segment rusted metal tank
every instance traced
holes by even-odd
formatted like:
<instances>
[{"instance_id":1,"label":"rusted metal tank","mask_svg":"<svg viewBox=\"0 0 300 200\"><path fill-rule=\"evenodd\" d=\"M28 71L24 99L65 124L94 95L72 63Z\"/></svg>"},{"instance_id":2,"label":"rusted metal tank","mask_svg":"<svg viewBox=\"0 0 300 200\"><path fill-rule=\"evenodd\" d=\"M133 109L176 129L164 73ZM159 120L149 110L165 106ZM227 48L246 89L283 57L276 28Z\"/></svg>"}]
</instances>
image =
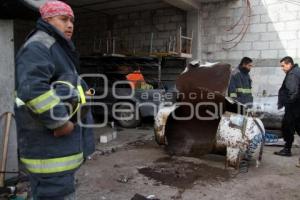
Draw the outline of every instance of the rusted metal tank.
<instances>
[{"instance_id":1,"label":"rusted metal tank","mask_svg":"<svg viewBox=\"0 0 300 200\"><path fill-rule=\"evenodd\" d=\"M262 158L263 147L264 141L264 134L265 132L263 124L260 119L255 118L248 116L237 114L235 113L225 112L221 118L216 136L216 149L226 148L226 167L233 166L238 169L241 156L249 160L253 159L256 160L256 166L258 167L260 162Z\"/></svg>"},{"instance_id":2,"label":"rusted metal tank","mask_svg":"<svg viewBox=\"0 0 300 200\"><path fill-rule=\"evenodd\" d=\"M243 106L225 97L229 83L231 71L230 65L226 64L214 64L210 66L194 68L184 73L178 77L176 84L178 91L178 99L177 104L162 106L157 115L155 121L155 137L158 144L165 145L167 150L172 154L187 156L198 156L210 153L216 151L225 153L227 149L227 166L231 166L238 167L240 158L243 154L249 157L256 156L258 149L260 149L264 135L264 127L259 119L254 120L254 118L234 113L243 113L245 110ZM237 125L232 127L231 120L240 118L244 120L242 126ZM254 146L254 138L258 140L255 144L255 153L251 145ZM260 136L261 140L256 138Z\"/></svg>"}]
</instances>

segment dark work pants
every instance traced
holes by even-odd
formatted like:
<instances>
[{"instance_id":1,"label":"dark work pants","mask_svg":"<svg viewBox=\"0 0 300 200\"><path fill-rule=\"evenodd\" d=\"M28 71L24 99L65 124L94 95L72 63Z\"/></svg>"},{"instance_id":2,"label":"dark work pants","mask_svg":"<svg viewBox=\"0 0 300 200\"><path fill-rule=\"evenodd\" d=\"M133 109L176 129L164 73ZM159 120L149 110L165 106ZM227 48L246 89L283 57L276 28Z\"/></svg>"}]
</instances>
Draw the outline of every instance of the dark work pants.
<instances>
[{"instance_id":1,"label":"dark work pants","mask_svg":"<svg viewBox=\"0 0 300 200\"><path fill-rule=\"evenodd\" d=\"M60 175L52 176L48 176L33 174L29 174L29 177L32 195L33 196L33 200L64 200L73 193L75 192L74 172L69 172L71 173L67 173Z\"/></svg>"},{"instance_id":2,"label":"dark work pants","mask_svg":"<svg viewBox=\"0 0 300 200\"><path fill-rule=\"evenodd\" d=\"M285 148L291 149L294 139L294 135L296 131L300 136L300 105L296 106L289 106L285 108L285 114L282 123L282 130L283 136L285 143Z\"/></svg>"}]
</instances>

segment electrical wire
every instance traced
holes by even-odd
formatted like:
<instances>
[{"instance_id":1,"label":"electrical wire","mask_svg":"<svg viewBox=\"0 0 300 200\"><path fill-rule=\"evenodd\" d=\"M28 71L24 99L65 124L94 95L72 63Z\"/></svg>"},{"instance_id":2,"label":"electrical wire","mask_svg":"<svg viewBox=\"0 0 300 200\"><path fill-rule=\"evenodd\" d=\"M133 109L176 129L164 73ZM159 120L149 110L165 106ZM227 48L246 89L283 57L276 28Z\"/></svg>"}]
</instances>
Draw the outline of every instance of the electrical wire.
<instances>
[{"instance_id":1,"label":"electrical wire","mask_svg":"<svg viewBox=\"0 0 300 200\"><path fill-rule=\"evenodd\" d=\"M242 32L243 34L245 27L246 29L246 25L244 24L241 30L236 36L231 39L227 40L221 40L224 42L229 43L237 39L237 37L238 39L241 34L242 36Z\"/></svg>"},{"instance_id":2,"label":"electrical wire","mask_svg":"<svg viewBox=\"0 0 300 200\"><path fill-rule=\"evenodd\" d=\"M246 27L245 22L244 23L244 24L241 30L236 36L231 39L227 40L222 39L223 42L230 43L240 37L244 31ZM246 13L248 10L248 6L246 6L245 9L245 11L240 19L242 19L244 20L246 15L247 15ZM247 4L247 0L245 0L246 5ZM239 23L236 25L237 26ZM240 21L242 20L238 20Z\"/></svg>"},{"instance_id":3,"label":"electrical wire","mask_svg":"<svg viewBox=\"0 0 300 200\"><path fill-rule=\"evenodd\" d=\"M246 34L250 24L251 12L251 4L249 0L246 0L248 11L248 20L246 26L244 23L244 25L241 32L240 33L236 38L236 39L240 36L241 36L239 40L233 45L230 47L222 47L224 48L222 49L227 51L235 47L242 41Z\"/></svg>"},{"instance_id":4,"label":"electrical wire","mask_svg":"<svg viewBox=\"0 0 300 200\"><path fill-rule=\"evenodd\" d=\"M245 7L245 9L243 13L243 15L241 15L240 19L234 24L229 28L225 30L227 31L230 31L234 29L234 28L240 24L240 23L244 18L246 14L245 14L247 10L247 7Z\"/></svg>"}]
</instances>

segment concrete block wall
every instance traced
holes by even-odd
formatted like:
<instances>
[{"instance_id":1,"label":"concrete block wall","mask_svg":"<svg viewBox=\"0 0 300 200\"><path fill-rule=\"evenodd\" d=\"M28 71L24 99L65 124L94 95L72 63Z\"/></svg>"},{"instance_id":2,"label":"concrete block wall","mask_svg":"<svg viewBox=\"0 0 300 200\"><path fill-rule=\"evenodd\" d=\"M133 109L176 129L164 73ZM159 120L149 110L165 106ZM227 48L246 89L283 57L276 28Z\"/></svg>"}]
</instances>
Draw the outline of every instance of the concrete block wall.
<instances>
[{"instance_id":1,"label":"concrete block wall","mask_svg":"<svg viewBox=\"0 0 300 200\"><path fill-rule=\"evenodd\" d=\"M118 39L116 43L116 51L119 52L129 50L137 52L149 52L150 49L151 33L153 33L153 52L165 52L167 49L167 44L170 36L175 36L178 29L182 27L184 32L186 32L186 12L174 7L169 7L153 10L149 10L139 11L111 16L107 16L95 13L85 14L80 15L75 25L76 30L74 39L77 47L82 55L87 55L92 53L94 44L96 45L96 49L101 47L105 49L106 45L107 31L110 30L112 35ZM100 45L100 39L102 39L102 45Z\"/></svg>"},{"instance_id":2,"label":"concrete block wall","mask_svg":"<svg viewBox=\"0 0 300 200\"><path fill-rule=\"evenodd\" d=\"M224 50L223 48L233 46L235 42L227 43L223 41L235 38L241 31L247 20L240 22L233 30L225 31L234 24L236 24L245 11L246 4L244 0L233 0L228 2L203 5L201 9L203 26L202 39L202 59L205 61L221 61L228 62L234 66L238 65L241 58L247 56L253 58L255 66L251 73L253 80L253 89L255 95L260 95L264 89L270 95L276 95L279 88L285 75L281 70L279 66L279 60L286 55L292 56L298 63L300 60L300 5L296 5L285 1L277 0L250 0L251 4L251 14L249 26L245 36L237 46L229 50Z\"/></svg>"}]
</instances>

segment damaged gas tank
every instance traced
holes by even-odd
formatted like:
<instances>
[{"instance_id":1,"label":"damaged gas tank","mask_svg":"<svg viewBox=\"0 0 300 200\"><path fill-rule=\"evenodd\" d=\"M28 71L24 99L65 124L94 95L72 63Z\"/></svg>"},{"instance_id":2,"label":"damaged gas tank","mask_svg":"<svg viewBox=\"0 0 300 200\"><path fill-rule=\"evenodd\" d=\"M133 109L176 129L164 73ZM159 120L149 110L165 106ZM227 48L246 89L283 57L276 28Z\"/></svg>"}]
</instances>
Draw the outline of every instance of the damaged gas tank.
<instances>
[{"instance_id":1,"label":"damaged gas tank","mask_svg":"<svg viewBox=\"0 0 300 200\"><path fill-rule=\"evenodd\" d=\"M192 68L179 76L176 82L176 86L178 90L177 100L176 104L170 106L166 105L162 106L157 115L155 121L155 137L158 144L165 145L167 150L172 154L184 156L191 156L196 157L216 151L226 153L227 149L227 164L231 166L238 167L240 156L248 152L255 152L250 147L253 143L251 140L257 135L261 136L257 142L255 147L261 148L264 135L264 129L262 124L259 119L255 119L246 115L246 110L244 106L226 97L227 90L230 80L231 68L229 64L223 64L219 63L208 66L201 66L196 68ZM228 127L228 122L234 118L229 116L235 116L236 119L243 119L242 127ZM234 152L230 154L232 148L234 148ZM253 157L252 154L247 157Z\"/></svg>"}]
</instances>

